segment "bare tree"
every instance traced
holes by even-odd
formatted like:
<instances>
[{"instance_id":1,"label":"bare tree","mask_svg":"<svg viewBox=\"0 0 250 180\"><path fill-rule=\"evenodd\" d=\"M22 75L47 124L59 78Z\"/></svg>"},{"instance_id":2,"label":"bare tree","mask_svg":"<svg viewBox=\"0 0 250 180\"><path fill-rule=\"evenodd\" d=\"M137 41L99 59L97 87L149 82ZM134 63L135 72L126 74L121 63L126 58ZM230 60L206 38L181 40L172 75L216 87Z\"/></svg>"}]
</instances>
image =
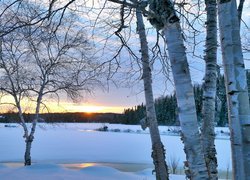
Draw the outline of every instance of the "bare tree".
<instances>
[{"instance_id":1,"label":"bare tree","mask_svg":"<svg viewBox=\"0 0 250 180\"><path fill-rule=\"evenodd\" d=\"M139 35L141 48L141 53L142 57L141 58L143 70L143 74L142 77L144 84L144 90L146 102L147 123L150 130L150 134L152 143L152 156L155 167L156 175L156 179L159 180L164 180L169 179L168 172L168 168L165 159L165 154L164 145L162 144L159 132L154 102L152 87L152 77L150 64L149 60L148 45L143 18L141 11L137 9L136 11L137 25L137 30Z\"/></svg>"},{"instance_id":2,"label":"bare tree","mask_svg":"<svg viewBox=\"0 0 250 180\"><path fill-rule=\"evenodd\" d=\"M0 17L2 21L3 22L1 22L4 27L0 33L0 36L3 36L15 30L26 26L30 26L42 24L45 22L49 22L54 20L52 19L57 19L57 26L60 26L61 23L65 13L70 6L74 5L74 4L76 0L71 0L62 2L62 1L55 0L51 0L47 2L42 1L38 2L32 3L28 0L1 0L0 3ZM36 6L37 13L35 14L24 14L22 15L29 16L30 16L29 21L22 21L21 19L17 22L13 22L12 20L20 17L20 13L21 15L23 13L23 9L28 9L32 6Z\"/></svg>"},{"instance_id":3,"label":"bare tree","mask_svg":"<svg viewBox=\"0 0 250 180\"><path fill-rule=\"evenodd\" d=\"M221 1L220 0L218 4L218 11L220 31L221 46L222 48L223 62L225 78L225 83L227 95L227 99L229 115L228 114L231 136L231 141L233 172L233 179L249 179L250 158L249 154L250 150L250 136L249 132L250 122L249 123L250 116L249 101L245 69L244 64L241 45L240 33L239 18L237 11L236 0Z\"/></svg>"},{"instance_id":4,"label":"bare tree","mask_svg":"<svg viewBox=\"0 0 250 180\"><path fill-rule=\"evenodd\" d=\"M206 66L204 81L203 86L203 93L202 116L202 124L201 131L203 146L205 157L206 164L207 166L210 179L218 179L216 151L215 146L215 134L214 130L215 118L215 106L216 92L217 70L217 8L217 4L216 0L206 0L205 2L206 6L207 18L206 26L207 24L206 31L207 31L206 38L205 60Z\"/></svg>"},{"instance_id":5,"label":"bare tree","mask_svg":"<svg viewBox=\"0 0 250 180\"><path fill-rule=\"evenodd\" d=\"M171 168L173 174L177 174L178 167L179 165L179 161L180 159L174 155L175 156L171 156L168 162L168 163Z\"/></svg>"},{"instance_id":6,"label":"bare tree","mask_svg":"<svg viewBox=\"0 0 250 180\"><path fill-rule=\"evenodd\" d=\"M94 86L100 85L101 83L97 76L103 73L103 67L88 56L91 54L91 45L87 40L86 35L83 31L77 24L76 19L71 17L64 20L63 25L58 26L57 22L45 24L37 26L26 26L18 29L2 37L2 54L0 66L1 68L1 85L0 90L5 94L12 96L14 100L14 105L17 109L22 126L24 130L24 136L26 144L25 157L25 165L31 165L31 157L30 152L40 112L43 105L43 99L47 97L50 98L54 95L59 99L60 93L64 92L73 99L79 97L81 92L91 92ZM32 121L31 129L29 129L23 115L23 107L22 102L26 99L36 102L34 111L35 117Z\"/></svg>"}]
</instances>

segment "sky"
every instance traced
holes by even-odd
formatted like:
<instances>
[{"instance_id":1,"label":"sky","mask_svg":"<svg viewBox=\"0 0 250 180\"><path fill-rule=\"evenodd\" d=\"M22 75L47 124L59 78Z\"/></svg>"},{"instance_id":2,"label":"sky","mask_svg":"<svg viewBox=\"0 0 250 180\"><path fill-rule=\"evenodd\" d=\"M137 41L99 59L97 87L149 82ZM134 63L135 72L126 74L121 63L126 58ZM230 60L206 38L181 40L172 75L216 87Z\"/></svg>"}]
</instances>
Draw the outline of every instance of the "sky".
<instances>
[{"instance_id":1,"label":"sky","mask_svg":"<svg viewBox=\"0 0 250 180\"><path fill-rule=\"evenodd\" d=\"M130 108L145 102L144 97L142 80L140 80L140 75L137 73L132 82L125 81L121 81L121 78L126 78L129 71L123 70L124 72L117 75L115 80L120 83L109 83L105 89L96 89L90 94L84 94L83 98L76 102L72 102L69 98L62 96L59 103L56 101L48 101L47 104L51 112L109 112L122 113L125 108ZM155 98L172 93L174 89L172 82L168 81L166 77L161 73L159 62L155 62L153 70L153 89ZM190 64L190 68L193 84L201 83L204 75L204 64L202 59L196 57L189 53L188 58ZM250 2L246 0L245 4L245 8L243 12L243 16L244 22L248 25L250 25L250 13L246 10L250 8ZM116 46L117 41L118 40L112 37L106 42L111 42L112 46L105 51L105 58L108 59L112 56L112 48ZM105 43L102 39L106 36L97 35L93 39L99 43L97 48L101 47ZM153 44L155 41L155 34L149 31L149 36L148 38L149 44ZM203 45L201 42L201 45L197 47L196 54L201 57L203 56ZM128 67L130 64L126 62L127 58L126 56L126 52L123 52L121 58L124 63L124 67ZM114 32L109 30L105 31L100 25L99 29L95 31L103 34L107 33ZM129 41L132 45L138 45L138 41L133 40ZM94 19L98 16L96 14L87 15ZM250 68L250 64L249 61L246 61L246 68ZM246 26L242 25L243 30L249 33L249 30L246 30ZM204 34L198 37L203 40ZM10 102L14 102L9 98L7 101ZM27 111L32 110L29 110L33 108L27 107ZM187 51L192 51L188 46ZM100 57L103 58L103 54L99 54ZM30 103L24 102L25 106ZM105 20L105 16L100 19ZM136 25L132 21L132 26ZM146 23L146 26L150 27L150 25ZM112 21L112 19L108 19L107 21ZM118 17L113 17L117 20ZM221 59L220 55L218 59ZM170 74L170 80L171 78L171 72ZM46 112L47 110L41 111Z\"/></svg>"},{"instance_id":2,"label":"sky","mask_svg":"<svg viewBox=\"0 0 250 180\"><path fill-rule=\"evenodd\" d=\"M111 107L117 107L117 112L122 112L123 108L132 107L140 104L145 102L144 97L142 81L135 85L137 86L126 88L117 88L111 85L111 86L108 92L101 91L97 90L95 94L87 100L90 104L92 103L98 106L103 106L103 105ZM160 74L155 73L153 77L153 85L154 97L159 97L163 95L169 94L173 92L173 85L170 81L166 83L166 77ZM194 84L201 83L204 75L204 65L203 60L194 57L189 54L188 57L192 79ZM243 13L243 19L246 24L250 26L250 14L248 10L246 10L250 8L250 1L245 1L245 7ZM198 48L198 52L202 57L203 53L203 46ZM249 61L245 61L246 69L250 69L250 65ZM221 65L221 58L220 53L218 53L219 65ZM248 31L246 26L242 25L245 30L243 31L249 33L249 28ZM149 44L151 39L153 37L149 38ZM249 55L245 55L245 57L249 57Z\"/></svg>"}]
</instances>

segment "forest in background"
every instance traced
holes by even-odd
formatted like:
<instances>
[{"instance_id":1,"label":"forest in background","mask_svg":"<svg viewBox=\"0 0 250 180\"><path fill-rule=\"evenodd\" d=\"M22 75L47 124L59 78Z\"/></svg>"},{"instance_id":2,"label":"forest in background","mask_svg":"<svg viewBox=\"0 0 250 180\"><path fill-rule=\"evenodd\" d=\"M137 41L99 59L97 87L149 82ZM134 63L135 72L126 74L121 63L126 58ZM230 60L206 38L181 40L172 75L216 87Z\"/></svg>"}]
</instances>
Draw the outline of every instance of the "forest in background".
<instances>
[{"instance_id":1,"label":"forest in background","mask_svg":"<svg viewBox=\"0 0 250 180\"><path fill-rule=\"evenodd\" d=\"M155 100L155 105L158 123L161 125L175 125L179 126L177 103L175 94L160 97ZM226 94L224 82L224 78L221 74L217 79L216 105L215 118L215 125L221 127L228 126L228 116L227 107ZM122 120L124 124L139 124L141 119L145 117L146 112L146 108L144 104L142 104L131 108L125 109L123 115ZM202 85L198 84L194 86L194 93L196 108L197 117L199 122L201 123L202 115L202 104L203 90ZM247 80L248 88L250 91L250 72L247 70Z\"/></svg>"}]
</instances>

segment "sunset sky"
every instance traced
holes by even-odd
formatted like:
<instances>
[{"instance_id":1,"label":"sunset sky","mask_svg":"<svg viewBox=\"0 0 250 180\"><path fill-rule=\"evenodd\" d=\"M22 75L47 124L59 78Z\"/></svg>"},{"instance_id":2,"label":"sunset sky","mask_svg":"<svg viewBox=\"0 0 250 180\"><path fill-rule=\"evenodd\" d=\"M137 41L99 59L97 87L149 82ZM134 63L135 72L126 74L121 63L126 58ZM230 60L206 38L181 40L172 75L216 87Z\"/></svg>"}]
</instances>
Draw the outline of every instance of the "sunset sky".
<instances>
[{"instance_id":1,"label":"sunset sky","mask_svg":"<svg viewBox=\"0 0 250 180\"><path fill-rule=\"evenodd\" d=\"M50 112L109 112L122 113L124 110L124 108L130 108L145 102L144 97L142 81L141 79L132 86L127 88L123 87L118 88L111 84L109 86L108 90L102 90L98 89L94 90L93 95L84 95L84 98L75 103L70 100L66 98L61 98L59 103L54 100L50 100L46 102ZM164 77L159 71L157 63L154 67L153 85L154 95L155 99L156 98L173 92L173 86L171 82L166 82L167 78ZM190 63L190 67L193 83L201 83L202 79L204 75L204 64L201 58L197 58L190 56L191 52L188 57ZM245 8L243 15L244 20L246 24L250 25L250 15L249 10ZM2 105L0 111L5 112L14 109L6 105ZM27 112L32 111L30 107L35 107L31 103L25 102ZM7 98L1 99L1 103L9 102L8 103L13 102L12 98ZM203 55L204 46L200 46L197 51L199 52L202 58ZM250 4L250 0L245 2L245 7L249 8ZM249 69L250 67L250 62L246 60L246 68ZM148 38L150 43L152 36ZM221 60L220 53L217 54ZM47 112L46 110L42 110L42 112ZM241 28L245 28L244 24ZM187 51L191 51L188 48Z\"/></svg>"},{"instance_id":2,"label":"sunset sky","mask_svg":"<svg viewBox=\"0 0 250 180\"><path fill-rule=\"evenodd\" d=\"M143 92L137 94L137 92L133 92L133 88L116 88L112 87L109 91L97 90L91 95L85 95L84 98L79 99L79 102L74 102L63 95L62 96L59 102L54 99L46 99L44 102L48 109L44 108L41 108L41 113L54 112L107 112L122 113L125 108L130 108L143 102L144 102L144 96ZM0 112L15 111L15 108L9 104L14 102L13 98L9 96L5 96L1 98L1 104ZM24 112L30 113L34 112L35 108L35 103L24 99L22 105Z\"/></svg>"}]
</instances>

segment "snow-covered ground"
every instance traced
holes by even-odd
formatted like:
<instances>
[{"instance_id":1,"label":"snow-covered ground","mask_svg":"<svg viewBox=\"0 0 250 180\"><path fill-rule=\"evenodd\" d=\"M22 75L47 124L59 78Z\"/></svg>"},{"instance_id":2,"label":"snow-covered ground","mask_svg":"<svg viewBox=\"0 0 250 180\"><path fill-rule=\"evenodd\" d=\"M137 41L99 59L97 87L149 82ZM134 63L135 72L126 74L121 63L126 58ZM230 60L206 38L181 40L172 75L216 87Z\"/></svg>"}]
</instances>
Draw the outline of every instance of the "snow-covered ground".
<instances>
[{"instance_id":1,"label":"snow-covered ground","mask_svg":"<svg viewBox=\"0 0 250 180\"><path fill-rule=\"evenodd\" d=\"M5 128L5 124L0 124L0 179L12 180L19 179L46 179L93 179L98 180L107 179L124 179L128 180L136 179L149 180L154 179L152 172L153 166L151 156L151 147L150 138L148 130L142 131L140 126L132 125L104 124L94 123L42 124L38 126L31 152L33 164L31 167L22 167L25 145L22 137L23 133L22 127L15 124ZM183 151L183 145L178 135L179 127L173 127L159 126L161 137L166 149L167 160L169 163L174 160L178 160L179 169L183 169L183 162L185 159L185 155ZM216 129L217 136L216 145L218 156L218 168L221 172L231 168L230 145L227 128L220 128ZM184 176L171 175L171 179L185 179ZM105 126L109 127L107 132L95 131Z\"/></svg>"}]
</instances>

